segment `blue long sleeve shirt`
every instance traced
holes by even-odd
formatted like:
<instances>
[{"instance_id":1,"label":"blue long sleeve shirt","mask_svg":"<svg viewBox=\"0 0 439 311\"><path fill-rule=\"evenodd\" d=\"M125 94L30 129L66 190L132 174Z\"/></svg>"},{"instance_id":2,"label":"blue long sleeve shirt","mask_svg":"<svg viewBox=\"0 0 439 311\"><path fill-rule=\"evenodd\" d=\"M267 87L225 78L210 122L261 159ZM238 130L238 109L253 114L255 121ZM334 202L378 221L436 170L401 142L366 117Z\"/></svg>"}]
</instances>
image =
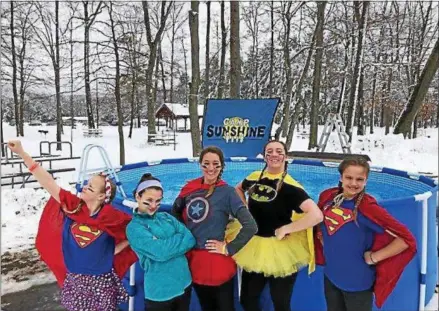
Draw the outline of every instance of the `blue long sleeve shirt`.
<instances>
[{"instance_id":1,"label":"blue long sleeve shirt","mask_svg":"<svg viewBox=\"0 0 439 311\"><path fill-rule=\"evenodd\" d=\"M191 249L195 244L195 239L189 230L174 217L165 212L159 212L151 216L134 212L133 218L127 227L127 237L131 247L135 251L138 256L140 265L144 271L144 286L145 298L154 301L165 301L176 297L184 293L184 291L192 282L191 275L185 253Z\"/></svg>"}]
</instances>

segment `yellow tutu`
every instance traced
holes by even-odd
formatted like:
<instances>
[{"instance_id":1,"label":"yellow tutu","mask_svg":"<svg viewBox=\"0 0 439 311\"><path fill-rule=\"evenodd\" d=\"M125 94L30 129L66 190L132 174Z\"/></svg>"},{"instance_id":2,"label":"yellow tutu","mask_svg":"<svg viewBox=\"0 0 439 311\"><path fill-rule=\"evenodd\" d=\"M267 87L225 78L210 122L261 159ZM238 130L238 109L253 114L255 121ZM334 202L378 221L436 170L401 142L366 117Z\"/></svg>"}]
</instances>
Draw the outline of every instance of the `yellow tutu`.
<instances>
[{"instance_id":1,"label":"yellow tutu","mask_svg":"<svg viewBox=\"0 0 439 311\"><path fill-rule=\"evenodd\" d=\"M308 273L315 271L314 254L314 248L312 234L312 228L290 234L284 240L279 240L275 237L267 237L253 236L249 242L237 253L233 257L238 265L246 271L251 272L263 273L266 276L283 277L298 272L302 267L309 266ZM227 225L226 234L226 243L232 241L240 231L241 225L236 219Z\"/></svg>"}]
</instances>

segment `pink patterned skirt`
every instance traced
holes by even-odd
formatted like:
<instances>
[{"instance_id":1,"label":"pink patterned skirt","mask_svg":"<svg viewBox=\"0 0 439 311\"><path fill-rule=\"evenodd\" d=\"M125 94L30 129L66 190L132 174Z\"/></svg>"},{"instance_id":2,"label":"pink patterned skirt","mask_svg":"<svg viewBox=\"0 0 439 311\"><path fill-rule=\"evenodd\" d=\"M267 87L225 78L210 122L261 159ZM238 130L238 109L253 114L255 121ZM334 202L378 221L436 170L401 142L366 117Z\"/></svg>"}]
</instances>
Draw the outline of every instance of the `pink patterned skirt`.
<instances>
[{"instance_id":1,"label":"pink patterned skirt","mask_svg":"<svg viewBox=\"0 0 439 311\"><path fill-rule=\"evenodd\" d=\"M113 269L111 272L100 275L94 275L76 274L68 273L63 286L61 294L61 303L68 311L116 311L119 304L128 300L128 295L121 281Z\"/></svg>"}]
</instances>

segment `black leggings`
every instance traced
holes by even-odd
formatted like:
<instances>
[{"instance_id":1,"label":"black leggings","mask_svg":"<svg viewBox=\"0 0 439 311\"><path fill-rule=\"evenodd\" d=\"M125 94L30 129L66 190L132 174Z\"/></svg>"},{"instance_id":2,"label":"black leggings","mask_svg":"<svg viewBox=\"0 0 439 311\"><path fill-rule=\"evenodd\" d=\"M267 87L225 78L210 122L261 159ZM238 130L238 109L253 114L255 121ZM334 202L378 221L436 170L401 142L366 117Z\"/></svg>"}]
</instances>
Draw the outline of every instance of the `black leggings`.
<instances>
[{"instance_id":1,"label":"black leggings","mask_svg":"<svg viewBox=\"0 0 439 311\"><path fill-rule=\"evenodd\" d=\"M191 298L191 293L192 287L188 286L185 290L183 294L172 299L165 301L154 301L145 299L145 310L148 311L189 311L190 302Z\"/></svg>"},{"instance_id":2,"label":"black leggings","mask_svg":"<svg viewBox=\"0 0 439 311\"><path fill-rule=\"evenodd\" d=\"M193 286L198 297L202 311L234 311L234 278L221 285L217 286L210 286L195 284Z\"/></svg>"},{"instance_id":3,"label":"black leggings","mask_svg":"<svg viewBox=\"0 0 439 311\"><path fill-rule=\"evenodd\" d=\"M327 311L372 311L373 303L373 294L372 289L363 291L351 292L344 291L335 286L325 275L324 281L325 297L327 305Z\"/></svg>"},{"instance_id":4,"label":"black leggings","mask_svg":"<svg viewBox=\"0 0 439 311\"><path fill-rule=\"evenodd\" d=\"M267 282L269 283L271 297L274 306L274 310L279 311L291 311L290 304L293 288L297 277L297 273L284 277L266 277L262 274L258 273L243 271L242 276L241 296L240 300L242 306L245 311L260 311L259 302L261 294Z\"/></svg>"}]
</instances>

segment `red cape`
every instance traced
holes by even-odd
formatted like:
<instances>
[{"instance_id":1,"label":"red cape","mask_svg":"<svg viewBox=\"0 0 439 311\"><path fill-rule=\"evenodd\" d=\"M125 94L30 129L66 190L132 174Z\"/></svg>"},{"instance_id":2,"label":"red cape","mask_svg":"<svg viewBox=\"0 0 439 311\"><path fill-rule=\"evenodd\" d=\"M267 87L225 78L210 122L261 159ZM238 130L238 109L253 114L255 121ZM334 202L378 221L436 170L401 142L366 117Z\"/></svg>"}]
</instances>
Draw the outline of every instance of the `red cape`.
<instances>
[{"instance_id":1,"label":"red cape","mask_svg":"<svg viewBox=\"0 0 439 311\"><path fill-rule=\"evenodd\" d=\"M208 190L211 186L211 185L203 183L203 176L199 178L195 179L188 182L181 190L178 196L179 197L184 197L196 191L201 190ZM222 186L227 184L222 180L221 180L215 185L218 186Z\"/></svg>"},{"instance_id":2,"label":"red cape","mask_svg":"<svg viewBox=\"0 0 439 311\"><path fill-rule=\"evenodd\" d=\"M36 240L36 247L42 259L54 274L60 287L63 286L67 271L65 266L62 249L62 235L64 219L67 215L61 210L61 204L51 197L44 208L39 224ZM84 204L79 212L73 214L69 214L68 217L79 223L95 226L99 229L105 231L111 236L115 238L116 245L122 241L127 240L125 232L127 224L132 220L129 215L114 208L110 205L105 205L99 213L96 219L90 218L88 209ZM128 246L115 256L113 264L115 271L120 278L123 278L131 265L138 260L136 255L131 248Z\"/></svg>"},{"instance_id":3,"label":"red cape","mask_svg":"<svg viewBox=\"0 0 439 311\"><path fill-rule=\"evenodd\" d=\"M374 285L375 303L380 309L393 290L407 264L411 261L417 252L416 241L412 233L408 229L389 214L385 209L378 205L375 199L371 196L366 194L363 198L361 203L358 208L361 213L372 221L380 226L385 230L392 232L407 243L408 248L399 254L379 262L376 266L376 280ZM384 247L393 241L394 237L386 232L379 234L375 234L371 251L376 251ZM321 210L327 204L332 201L338 192L338 188L330 188L320 194L318 205ZM319 238L321 231L314 235L315 243L315 249L316 263L319 265L325 265L325 260L323 253L323 248ZM320 230L317 226L318 231Z\"/></svg>"}]
</instances>

